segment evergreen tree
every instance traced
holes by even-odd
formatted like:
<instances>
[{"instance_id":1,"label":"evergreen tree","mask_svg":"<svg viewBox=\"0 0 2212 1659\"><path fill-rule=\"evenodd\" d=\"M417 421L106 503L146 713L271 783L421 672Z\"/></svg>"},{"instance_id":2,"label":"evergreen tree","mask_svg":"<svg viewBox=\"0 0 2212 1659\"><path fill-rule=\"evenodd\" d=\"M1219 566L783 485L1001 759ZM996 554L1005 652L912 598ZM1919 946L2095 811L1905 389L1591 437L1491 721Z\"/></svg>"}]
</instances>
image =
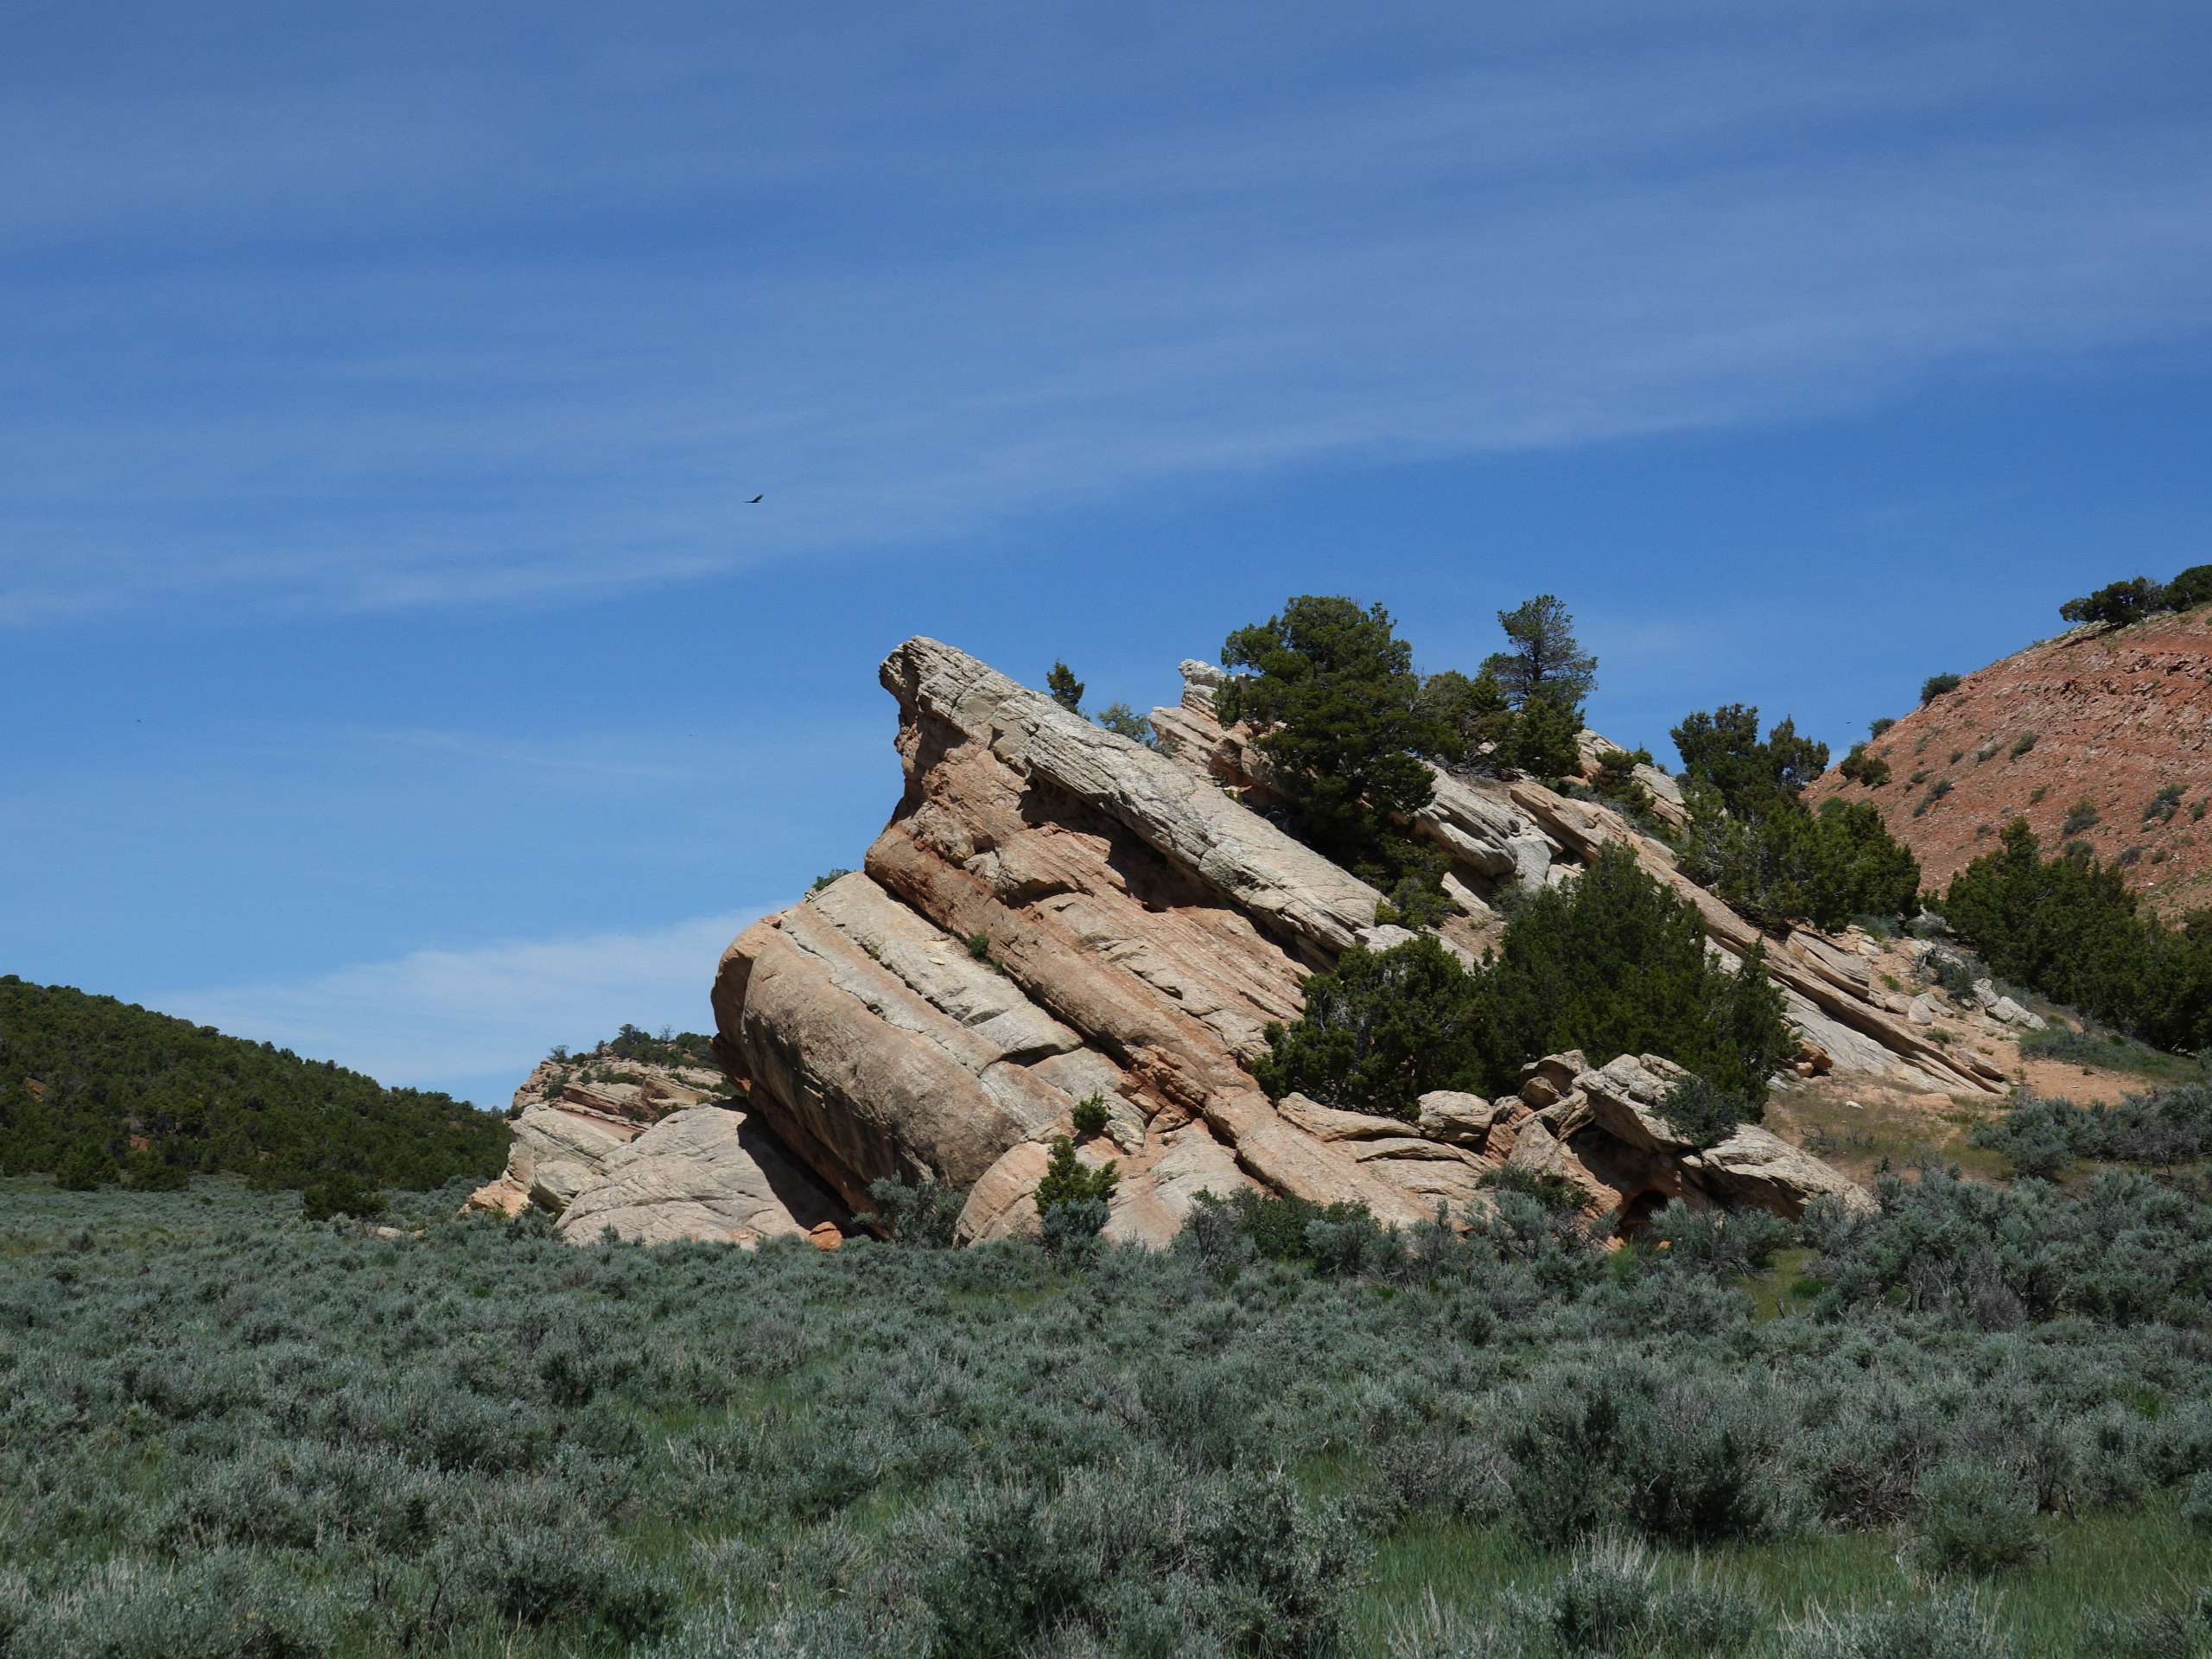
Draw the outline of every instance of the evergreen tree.
<instances>
[{"instance_id":1,"label":"evergreen tree","mask_svg":"<svg viewBox=\"0 0 2212 1659\"><path fill-rule=\"evenodd\" d=\"M2199 564L2183 570L2165 587L2161 597L2162 607L2168 610L2184 611L2212 602L2212 564Z\"/></svg>"},{"instance_id":2,"label":"evergreen tree","mask_svg":"<svg viewBox=\"0 0 2212 1659\"><path fill-rule=\"evenodd\" d=\"M2047 861L2025 820L2015 820L2003 831L1998 849L1974 861L1954 880L1943 901L1943 915L1970 941L1996 972L2162 1046L2187 1052L2212 1048L2212 926L2171 927L2141 912L2119 868L2101 864L2085 847L2071 847Z\"/></svg>"},{"instance_id":3,"label":"evergreen tree","mask_svg":"<svg viewBox=\"0 0 2212 1659\"><path fill-rule=\"evenodd\" d=\"M1293 1026L1270 1024L1265 1031L1270 1051L1254 1065L1255 1076L1272 1098L1300 1092L1328 1106L1407 1118L1416 1116L1418 1096L1433 1090L1472 1087L1477 1063L1470 1023L1474 1016L1471 976L1433 935L1426 934L1380 953L1356 945L1344 951L1333 970L1306 980L1305 1015Z\"/></svg>"},{"instance_id":4,"label":"evergreen tree","mask_svg":"<svg viewBox=\"0 0 2212 1659\"><path fill-rule=\"evenodd\" d=\"M2069 600L2060 607L2061 617L2070 621L2121 626L2140 620L2162 607L2165 589L2146 577L2139 575L2106 585L2092 594Z\"/></svg>"},{"instance_id":5,"label":"evergreen tree","mask_svg":"<svg viewBox=\"0 0 2212 1659\"><path fill-rule=\"evenodd\" d=\"M263 1186L302 1186L328 1168L358 1169L382 1185L427 1189L461 1174L488 1178L503 1164L509 1133L501 1119L436 1092L386 1089L365 1076L106 998L0 975L0 1028L7 1033L6 1065L0 1069L0 1174L99 1168L101 1181L118 1177L111 1149L143 1135L158 1160L186 1173L236 1173Z\"/></svg>"},{"instance_id":6,"label":"evergreen tree","mask_svg":"<svg viewBox=\"0 0 2212 1659\"><path fill-rule=\"evenodd\" d=\"M1499 611L1498 620L1511 642L1509 650L1486 658L1482 669L1495 675L1514 709L1525 714L1535 702L1548 702L1573 715L1579 731L1582 708L1595 684L1596 657L1583 652L1573 632L1573 617L1556 595L1541 594L1509 611Z\"/></svg>"},{"instance_id":7,"label":"evergreen tree","mask_svg":"<svg viewBox=\"0 0 2212 1659\"><path fill-rule=\"evenodd\" d=\"M1080 714L1080 706L1085 688L1064 661L1056 660L1046 676L1047 689L1053 701L1070 712Z\"/></svg>"},{"instance_id":8,"label":"evergreen tree","mask_svg":"<svg viewBox=\"0 0 2212 1659\"><path fill-rule=\"evenodd\" d=\"M1274 770L1279 787L1294 801L1297 830L1308 843L1341 864L1389 885L1402 847L1392 824L1430 802L1434 786L1423 755L1442 753L1453 740L1425 699L1408 645L1396 637L1389 612L1339 597L1300 596L1289 601L1280 614L1231 633L1222 649L1223 664L1236 672L1217 692L1217 711L1224 724L1249 721L1255 733L1255 744Z\"/></svg>"},{"instance_id":9,"label":"evergreen tree","mask_svg":"<svg viewBox=\"0 0 2212 1659\"><path fill-rule=\"evenodd\" d=\"M1573 884L1533 893L1510 917L1498 950L1471 970L1429 934L1382 952L1347 950L1334 969L1306 981L1306 1014L1295 1024L1268 1027L1268 1052L1253 1069L1273 1098L1296 1091L1338 1108L1412 1118L1421 1094L1446 1087L1494 1094L1513 1086L1523 1065L1545 1054L1580 1047L1597 1065L1625 1052L1656 1052L1673 1058L1750 1103L1764 1100L1769 1077L1797 1048L1779 993L1767 978L1759 946L1732 971L1714 963L1697 912L1645 874L1625 848L1605 849Z\"/></svg>"},{"instance_id":10,"label":"evergreen tree","mask_svg":"<svg viewBox=\"0 0 2212 1659\"><path fill-rule=\"evenodd\" d=\"M1126 702L1117 702L1109 705L1095 717L1098 726L1149 747L1158 747L1158 737L1148 719L1137 714Z\"/></svg>"},{"instance_id":11,"label":"evergreen tree","mask_svg":"<svg viewBox=\"0 0 2212 1659\"><path fill-rule=\"evenodd\" d=\"M1505 765L1502 752L1511 738L1516 721L1497 673L1486 668L1473 679L1457 671L1446 670L1427 676L1421 690L1423 709L1437 721L1443 733L1434 758L1450 763L1480 764L1487 753Z\"/></svg>"},{"instance_id":12,"label":"evergreen tree","mask_svg":"<svg viewBox=\"0 0 2212 1659\"><path fill-rule=\"evenodd\" d=\"M1745 815L1764 810L1777 797L1796 798L1827 766L1828 748L1824 743L1799 737L1790 717L1776 723L1764 741L1759 738L1758 707L1732 702L1710 712L1693 712L1670 733L1683 763L1681 779L1713 788L1729 812Z\"/></svg>"},{"instance_id":13,"label":"evergreen tree","mask_svg":"<svg viewBox=\"0 0 2212 1659\"><path fill-rule=\"evenodd\" d=\"M1548 779L1575 777L1580 772L1581 762L1577 736L1580 729L1580 719L1570 708L1540 696L1527 706L1516 721L1503 751L1510 766L1534 777Z\"/></svg>"}]
</instances>

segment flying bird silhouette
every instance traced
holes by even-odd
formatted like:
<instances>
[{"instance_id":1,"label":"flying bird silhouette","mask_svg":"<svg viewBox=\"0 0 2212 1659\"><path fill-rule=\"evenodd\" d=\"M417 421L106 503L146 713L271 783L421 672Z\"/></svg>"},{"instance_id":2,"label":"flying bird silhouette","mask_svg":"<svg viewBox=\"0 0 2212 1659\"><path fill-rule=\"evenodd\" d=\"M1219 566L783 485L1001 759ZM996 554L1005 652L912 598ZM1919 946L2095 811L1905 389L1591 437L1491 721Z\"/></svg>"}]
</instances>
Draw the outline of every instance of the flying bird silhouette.
<instances>
[{"instance_id":1,"label":"flying bird silhouette","mask_svg":"<svg viewBox=\"0 0 2212 1659\"><path fill-rule=\"evenodd\" d=\"M764 500L764 493L752 497L747 505L759 504Z\"/></svg>"}]
</instances>

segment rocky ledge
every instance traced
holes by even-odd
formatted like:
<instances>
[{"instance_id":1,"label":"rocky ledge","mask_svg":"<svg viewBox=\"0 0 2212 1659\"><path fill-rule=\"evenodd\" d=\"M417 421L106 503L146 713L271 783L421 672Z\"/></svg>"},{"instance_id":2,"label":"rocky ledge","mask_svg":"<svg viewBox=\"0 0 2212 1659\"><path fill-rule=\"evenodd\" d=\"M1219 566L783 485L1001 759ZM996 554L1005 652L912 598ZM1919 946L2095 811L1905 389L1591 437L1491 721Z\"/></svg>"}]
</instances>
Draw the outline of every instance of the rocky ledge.
<instances>
[{"instance_id":1,"label":"rocky ledge","mask_svg":"<svg viewBox=\"0 0 2212 1659\"><path fill-rule=\"evenodd\" d=\"M574 1242L590 1242L608 1230L641 1243L702 1238L750 1246L771 1236L804 1236L823 1248L836 1248L847 1213L836 1197L759 1124L717 1069L622 1058L603 1048L589 1054L542 1063L518 1090L510 1113L515 1126L503 1175L470 1196L469 1207L512 1217L535 1207L556 1216L557 1230Z\"/></svg>"},{"instance_id":2,"label":"rocky ledge","mask_svg":"<svg viewBox=\"0 0 2212 1659\"><path fill-rule=\"evenodd\" d=\"M1546 1058L1504 1098L1432 1094L1413 1123L1266 1096L1249 1072L1268 1022L1298 1017L1302 979L1356 942L1382 947L1409 936L1374 921L1381 895L1252 810L1267 791L1244 734L1213 718L1214 671L1189 663L1180 704L1153 712L1157 750L1104 730L946 644L915 638L890 654L880 677L898 702L906 791L861 868L743 931L725 953L713 986L714 1052L739 1092L719 1103L690 1104L650 1128L566 1089L522 1113L512 1167L479 1201L558 1208L568 1236L758 1237L810 1232L867 1207L874 1180L938 1179L967 1194L959 1236L970 1241L1031 1230L1048 1147L1095 1096L1107 1120L1078 1154L1121 1167L1107 1236L1160 1245L1179 1230L1198 1193L1258 1188L1322 1202L1357 1200L1398 1224L1485 1203L1486 1176L1503 1166L1567 1184L1592 1213L1618 1210L1631 1227L1666 1201L1751 1203L1789 1214L1822 1197L1863 1205L1866 1195L1820 1160L1755 1128L1705 1151L1683 1143L1651 1110L1677 1073L1664 1056L1626 1056L1596 1068L1574 1053ZM1601 845L1624 842L1647 869L1696 905L1716 952L1739 955L1757 930L1675 869L1671 852L1608 808L1528 782L1441 776L1418 830L1450 855L1448 944L1471 953L1501 925L1489 901L1510 884L1567 881ZM1979 1055L1955 1057L1875 989L1864 942L1799 931L1769 950L1801 1042L1799 1072L1863 1072L1942 1093L1999 1089L1999 1070Z\"/></svg>"}]
</instances>

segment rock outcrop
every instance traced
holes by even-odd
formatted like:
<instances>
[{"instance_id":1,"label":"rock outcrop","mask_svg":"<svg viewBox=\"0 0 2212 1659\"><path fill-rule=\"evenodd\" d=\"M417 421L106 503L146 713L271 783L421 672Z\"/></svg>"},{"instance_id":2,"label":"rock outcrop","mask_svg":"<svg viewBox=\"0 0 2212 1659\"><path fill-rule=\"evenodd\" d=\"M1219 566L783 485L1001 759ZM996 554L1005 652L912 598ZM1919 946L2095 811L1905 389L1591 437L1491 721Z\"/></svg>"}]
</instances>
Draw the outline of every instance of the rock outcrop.
<instances>
[{"instance_id":1,"label":"rock outcrop","mask_svg":"<svg viewBox=\"0 0 2212 1659\"><path fill-rule=\"evenodd\" d=\"M468 1206L511 1217L535 1206L553 1215L563 1237L588 1243L610 1228L620 1237L648 1243L694 1238L753 1246L766 1238L798 1235L834 1249L849 1213L832 1192L760 1126L719 1071L692 1063L626 1059L603 1048L592 1053L541 1064L517 1091L507 1164L500 1178L472 1193Z\"/></svg>"},{"instance_id":2,"label":"rock outcrop","mask_svg":"<svg viewBox=\"0 0 2212 1659\"><path fill-rule=\"evenodd\" d=\"M1758 1134L1707 1154L1622 1138L1597 1119L1580 1055L1543 1061L1516 1096L1429 1096L1414 1123L1337 1110L1297 1096L1272 1103L1252 1078L1268 1023L1298 1017L1303 977L1357 943L1381 948L1408 935L1374 923L1381 895L1254 810L1271 796L1246 735L1214 720L1215 670L1186 663L1181 703L1153 713L1157 749L1112 734L944 643L917 638L893 652L880 676L898 702L905 795L860 869L746 930L726 951L714 987L716 1057L746 1088L752 1116L855 1211L879 1179L938 1179L967 1194L957 1232L969 1241L1033 1230L1033 1193L1053 1138L1071 1135L1079 1103L1103 1104L1108 1128L1079 1145L1084 1160L1119 1166L1108 1236L1158 1243L1173 1236L1198 1193L1254 1186L1324 1202L1354 1199L1400 1224L1484 1203L1484 1179L1503 1166L1567 1181L1594 1211L1681 1197L1791 1207L1858 1191L1815 1160ZM1675 871L1671 854L1605 809L1529 785L1442 776L1415 829L1449 852L1462 912L1440 930L1448 944L1471 954L1503 925L1487 901L1508 887L1567 879L1605 841L1627 839L1649 869L1697 901L1718 950L1749 950L1756 931ZM1815 1070L1861 1062L1934 1090L1986 1087L1903 1017L1872 1001L1863 962L1809 935L1804 953L1770 952Z\"/></svg>"},{"instance_id":3,"label":"rock outcrop","mask_svg":"<svg viewBox=\"0 0 2212 1659\"><path fill-rule=\"evenodd\" d=\"M597 1178L565 1205L556 1225L564 1237L587 1243L610 1230L622 1239L647 1243L704 1239L751 1246L772 1237L810 1237L834 1247L845 1211L819 1181L743 1111L702 1104L673 1112L607 1155Z\"/></svg>"}]
</instances>

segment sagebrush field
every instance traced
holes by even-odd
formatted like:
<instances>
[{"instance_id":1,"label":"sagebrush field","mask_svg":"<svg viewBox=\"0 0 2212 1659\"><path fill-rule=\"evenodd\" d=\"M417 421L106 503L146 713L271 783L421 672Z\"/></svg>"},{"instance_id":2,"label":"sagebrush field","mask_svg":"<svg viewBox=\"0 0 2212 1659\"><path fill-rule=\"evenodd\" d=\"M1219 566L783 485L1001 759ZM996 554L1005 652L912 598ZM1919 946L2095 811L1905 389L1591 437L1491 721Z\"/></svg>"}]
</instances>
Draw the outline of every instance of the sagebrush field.
<instances>
[{"instance_id":1,"label":"sagebrush field","mask_svg":"<svg viewBox=\"0 0 2212 1659\"><path fill-rule=\"evenodd\" d=\"M1405 1238L1266 1207L1206 1212L1174 1251L1053 1260L1026 1243L949 1252L857 1240L844 1249L568 1246L534 1224L453 1219L459 1188L406 1198L400 1236L299 1219L296 1198L205 1182L188 1193L65 1193L29 1179L0 1184L0 1652L9 1658L323 1655L2106 1655L2201 1652L2212 1574L2212 1210L2187 1179L2106 1171L2062 1188L1888 1181L1883 1217L1862 1224L1663 1217L1637 1249L1605 1254L1535 1193L1501 1192L1497 1221Z\"/></svg>"}]
</instances>

